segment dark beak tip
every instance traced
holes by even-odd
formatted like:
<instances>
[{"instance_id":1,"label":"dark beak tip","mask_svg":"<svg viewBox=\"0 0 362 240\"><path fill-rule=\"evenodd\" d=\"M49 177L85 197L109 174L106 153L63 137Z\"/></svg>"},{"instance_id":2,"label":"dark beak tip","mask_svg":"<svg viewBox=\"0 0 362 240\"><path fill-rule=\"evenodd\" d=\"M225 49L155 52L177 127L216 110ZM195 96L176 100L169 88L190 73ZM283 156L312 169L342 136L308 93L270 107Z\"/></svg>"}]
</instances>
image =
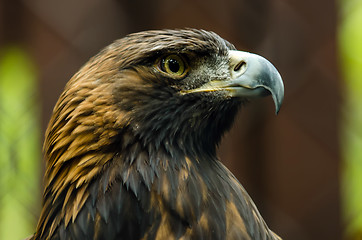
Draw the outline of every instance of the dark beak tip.
<instances>
[{"instance_id":1,"label":"dark beak tip","mask_svg":"<svg viewBox=\"0 0 362 240\"><path fill-rule=\"evenodd\" d=\"M283 98L281 98L281 99L276 96L273 94L272 95L275 105L275 113L277 116L281 108L283 102Z\"/></svg>"},{"instance_id":2,"label":"dark beak tip","mask_svg":"<svg viewBox=\"0 0 362 240\"><path fill-rule=\"evenodd\" d=\"M275 115L279 115L278 114L280 110L280 106L278 106L277 108L276 106Z\"/></svg>"}]
</instances>

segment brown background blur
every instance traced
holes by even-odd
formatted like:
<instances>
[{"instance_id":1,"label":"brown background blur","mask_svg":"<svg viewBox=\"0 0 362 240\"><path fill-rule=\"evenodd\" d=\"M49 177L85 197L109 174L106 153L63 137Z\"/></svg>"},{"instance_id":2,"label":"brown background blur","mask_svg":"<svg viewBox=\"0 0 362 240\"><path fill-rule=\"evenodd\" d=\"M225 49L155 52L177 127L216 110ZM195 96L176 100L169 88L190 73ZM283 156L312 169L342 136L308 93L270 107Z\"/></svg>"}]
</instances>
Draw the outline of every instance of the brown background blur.
<instances>
[{"instance_id":1,"label":"brown background blur","mask_svg":"<svg viewBox=\"0 0 362 240\"><path fill-rule=\"evenodd\" d=\"M221 158L249 192L270 227L285 239L301 240L308 239L341 239L339 176L340 153L338 133L341 101L341 83L337 66L336 45L336 34L337 16L335 2L330 0L210 0L206 1L198 0L102 0L0 0L0 45L16 42L25 45L38 67L42 109L42 128L44 132L53 107L65 84L87 59L114 40L132 32L151 29L195 27L213 31L234 44L238 49L255 52L267 58L278 68L285 82L285 100L279 115L274 115L274 108L271 98L253 101L239 114L234 127L225 137L220 149Z\"/></svg>"}]
</instances>

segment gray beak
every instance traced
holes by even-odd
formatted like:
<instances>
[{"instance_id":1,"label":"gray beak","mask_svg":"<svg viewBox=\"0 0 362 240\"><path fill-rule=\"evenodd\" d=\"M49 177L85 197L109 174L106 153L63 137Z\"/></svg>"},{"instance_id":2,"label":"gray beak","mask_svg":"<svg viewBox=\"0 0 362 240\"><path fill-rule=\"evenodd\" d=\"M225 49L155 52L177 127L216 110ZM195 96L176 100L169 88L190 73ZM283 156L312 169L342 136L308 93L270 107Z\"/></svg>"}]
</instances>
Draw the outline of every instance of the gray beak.
<instances>
[{"instance_id":1,"label":"gray beak","mask_svg":"<svg viewBox=\"0 0 362 240\"><path fill-rule=\"evenodd\" d=\"M231 93L233 97L259 97L271 94L275 104L276 113L278 113L284 98L284 87L282 79L276 68L266 59L258 55L240 51L229 51L230 61L230 65L231 77L230 81L227 81L227 87L231 87L232 89Z\"/></svg>"}]
</instances>

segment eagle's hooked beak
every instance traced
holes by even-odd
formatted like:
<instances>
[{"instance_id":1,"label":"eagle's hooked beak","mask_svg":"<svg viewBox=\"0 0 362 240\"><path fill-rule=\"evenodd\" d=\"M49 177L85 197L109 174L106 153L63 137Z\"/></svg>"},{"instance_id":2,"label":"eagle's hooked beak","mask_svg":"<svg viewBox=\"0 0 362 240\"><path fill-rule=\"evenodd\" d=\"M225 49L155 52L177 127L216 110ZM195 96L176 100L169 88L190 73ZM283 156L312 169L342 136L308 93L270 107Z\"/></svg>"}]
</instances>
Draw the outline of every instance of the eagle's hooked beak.
<instances>
[{"instance_id":1,"label":"eagle's hooked beak","mask_svg":"<svg viewBox=\"0 0 362 240\"><path fill-rule=\"evenodd\" d=\"M237 97L252 97L265 96L271 94L275 104L276 113L278 113L284 97L284 87L282 79L276 68L266 59L258 55L240 51L233 51L229 51L230 60L231 78L229 82L228 80L226 88L231 88L231 95Z\"/></svg>"},{"instance_id":2,"label":"eagle's hooked beak","mask_svg":"<svg viewBox=\"0 0 362 240\"><path fill-rule=\"evenodd\" d=\"M194 92L228 91L226 92L232 97L245 97L247 98L265 96L271 94L275 104L276 113L278 113L284 97L284 87L282 79L279 73L273 65L266 59L258 55L242 51L230 50L229 53L229 58L230 78L225 80L213 80L196 89L188 90L187 93Z\"/></svg>"}]
</instances>

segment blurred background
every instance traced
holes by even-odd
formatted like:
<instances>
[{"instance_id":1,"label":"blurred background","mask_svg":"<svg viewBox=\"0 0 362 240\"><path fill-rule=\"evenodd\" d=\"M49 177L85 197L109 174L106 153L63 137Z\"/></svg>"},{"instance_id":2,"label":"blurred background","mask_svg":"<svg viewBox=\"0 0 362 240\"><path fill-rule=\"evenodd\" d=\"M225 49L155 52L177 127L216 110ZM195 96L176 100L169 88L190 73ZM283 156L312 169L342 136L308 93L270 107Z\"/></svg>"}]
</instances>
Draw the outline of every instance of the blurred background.
<instances>
[{"instance_id":1,"label":"blurred background","mask_svg":"<svg viewBox=\"0 0 362 240\"><path fill-rule=\"evenodd\" d=\"M239 114L231 131L225 137L219 152L221 158L249 192L270 227L285 239L301 240L328 239L362 239L362 15L362 0L252 0L155 0L151 1L143 0L0 0L0 239L23 239L33 233L41 207L42 181L44 166L41 149L45 131L52 109L66 82L87 60L105 46L131 32L152 29L194 27L211 30L233 43L238 49L258 53L270 60L279 70L285 82L285 100L279 115L275 117L272 99L261 99L252 102Z\"/></svg>"}]
</instances>

